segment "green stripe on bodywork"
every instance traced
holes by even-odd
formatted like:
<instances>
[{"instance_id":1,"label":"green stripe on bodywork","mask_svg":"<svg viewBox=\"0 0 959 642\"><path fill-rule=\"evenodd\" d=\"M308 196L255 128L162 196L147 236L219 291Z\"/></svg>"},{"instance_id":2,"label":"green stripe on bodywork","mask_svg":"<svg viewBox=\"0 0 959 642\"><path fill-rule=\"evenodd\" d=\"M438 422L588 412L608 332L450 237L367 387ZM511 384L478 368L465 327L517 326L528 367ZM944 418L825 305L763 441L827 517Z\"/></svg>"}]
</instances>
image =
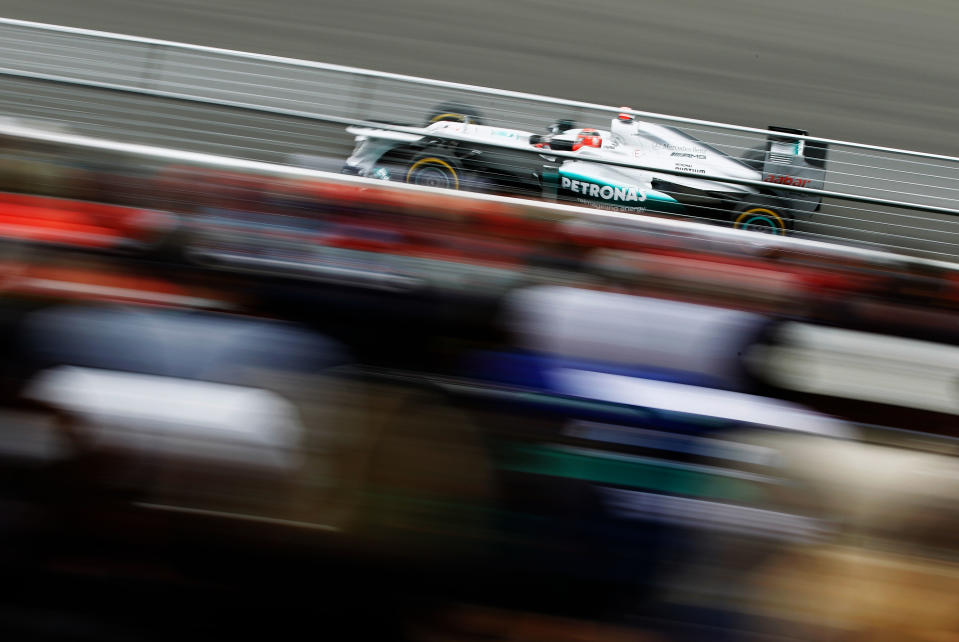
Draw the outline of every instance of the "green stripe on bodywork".
<instances>
[{"instance_id":1,"label":"green stripe on bodywork","mask_svg":"<svg viewBox=\"0 0 959 642\"><path fill-rule=\"evenodd\" d=\"M509 445L502 452L502 458L498 463L500 468L511 471L553 476L704 498L752 503L761 500L763 493L759 486L761 481L733 476L733 470L726 474L720 469L715 470L672 462L610 453L583 453L553 445Z\"/></svg>"}]
</instances>

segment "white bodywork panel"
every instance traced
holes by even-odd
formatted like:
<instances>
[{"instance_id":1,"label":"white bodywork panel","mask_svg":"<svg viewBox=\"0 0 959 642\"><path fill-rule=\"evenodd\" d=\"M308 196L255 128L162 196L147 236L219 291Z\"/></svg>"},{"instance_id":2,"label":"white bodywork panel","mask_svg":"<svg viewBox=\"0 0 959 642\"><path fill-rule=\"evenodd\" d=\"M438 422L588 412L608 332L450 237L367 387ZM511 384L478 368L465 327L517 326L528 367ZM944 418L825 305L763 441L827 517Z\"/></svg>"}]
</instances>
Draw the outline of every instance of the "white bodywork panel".
<instances>
[{"instance_id":1,"label":"white bodywork panel","mask_svg":"<svg viewBox=\"0 0 959 642\"><path fill-rule=\"evenodd\" d=\"M647 189L656 169L750 180L762 180L762 173L672 128L645 122L624 122L614 119L609 130L598 130L603 139L602 148L584 147L575 152L584 160L561 159L563 170L575 163L576 169L592 178L622 185L631 185ZM429 137L403 132L362 127L350 127L346 130L355 135L357 144L346 164L363 176L372 175L380 158L391 149L423 140ZM441 121L429 125L425 130L456 141L532 151L538 149L529 142L532 132L506 128L449 121ZM681 175L663 174L664 180L702 190L741 193L755 191L748 187ZM596 160L638 164L653 170L634 170L590 161ZM573 140L583 129L572 129L554 138ZM544 161L561 160L550 156L550 149L541 149Z\"/></svg>"}]
</instances>

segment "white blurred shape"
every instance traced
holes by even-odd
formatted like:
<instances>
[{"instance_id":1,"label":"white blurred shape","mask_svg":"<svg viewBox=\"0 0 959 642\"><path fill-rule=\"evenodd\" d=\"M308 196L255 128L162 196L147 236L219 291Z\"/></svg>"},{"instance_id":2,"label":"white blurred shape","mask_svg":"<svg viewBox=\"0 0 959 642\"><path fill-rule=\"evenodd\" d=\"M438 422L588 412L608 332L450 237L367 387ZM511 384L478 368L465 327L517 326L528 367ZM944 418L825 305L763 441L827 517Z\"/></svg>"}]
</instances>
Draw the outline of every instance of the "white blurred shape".
<instances>
[{"instance_id":1,"label":"white blurred shape","mask_svg":"<svg viewBox=\"0 0 959 642\"><path fill-rule=\"evenodd\" d=\"M625 489L602 487L599 491L609 509L620 518L647 519L694 528L801 542L810 542L822 538L827 532L827 525L811 518L782 512L685 497L671 496Z\"/></svg>"},{"instance_id":2,"label":"white blurred shape","mask_svg":"<svg viewBox=\"0 0 959 642\"><path fill-rule=\"evenodd\" d=\"M570 395L673 412L730 420L765 427L840 438L851 437L849 429L841 422L788 403L759 396L688 385L582 370L559 368L550 373L558 388Z\"/></svg>"},{"instance_id":3,"label":"white blurred shape","mask_svg":"<svg viewBox=\"0 0 959 642\"><path fill-rule=\"evenodd\" d=\"M751 342L766 322L762 316L740 311L660 299L571 288L546 286L526 289L514 294L508 305L508 323L518 333L524 347L556 356L656 368L708 377L724 385L739 388L742 374L739 356L744 346Z\"/></svg>"},{"instance_id":4,"label":"white blurred shape","mask_svg":"<svg viewBox=\"0 0 959 642\"><path fill-rule=\"evenodd\" d=\"M755 347L749 358L772 383L790 389L812 393L955 414L959 414L959 347L945 344L799 323L789 323L780 330L779 345Z\"/></svg>"},{"instance_id":5,"label":"white blurred shape","mask_svg":"<svg viewBox=\"0 0 959 642\"><path fill-rule=\"evenodd\" d=\"M25 392L27 398L43 402L79 418L96 446L131 449L149 456L171 456L175 458L238 465L251 469L286 470L296 466L302 429L293 406L283 398L266 390L194 380L67 366L60 366L45 371L32 381Z\"/></svg>"}]
</instances>

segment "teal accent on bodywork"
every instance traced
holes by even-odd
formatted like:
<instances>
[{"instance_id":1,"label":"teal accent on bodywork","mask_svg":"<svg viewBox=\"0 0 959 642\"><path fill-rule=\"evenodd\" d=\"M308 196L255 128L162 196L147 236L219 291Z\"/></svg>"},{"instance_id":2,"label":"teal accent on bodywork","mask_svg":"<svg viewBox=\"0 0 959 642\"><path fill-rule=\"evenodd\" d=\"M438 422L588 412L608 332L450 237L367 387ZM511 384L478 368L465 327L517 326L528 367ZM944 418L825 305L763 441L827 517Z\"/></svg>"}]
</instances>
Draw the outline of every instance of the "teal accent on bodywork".
<instances>
[{"instance_id":1,"label":"teal accent on bodywork","mask_svg":"<svg viewBox=\"0 0 959 642\"><path fill-rule=\"evenodd\" d=\"M741 224L742 228L748 230L755 221L764 221L772 231L772 235L784 235L778 224L767 216L757 215L749 218Z\"/></svg>"},{"instance_id":2,"label":"teal accent on bodywork","mask_svg":"<svg viewBox=\"0 0 959 642\"><path fill-rule=\"evenodd\" d=\"M555 445L527 445L511 444L504 449L497 466L506 470L559 477L702 498L750 503L760 501L764 494L758 482L725 474L721 471L673 462L605 452L580 452Z\"/></svg>"}]
</instances>

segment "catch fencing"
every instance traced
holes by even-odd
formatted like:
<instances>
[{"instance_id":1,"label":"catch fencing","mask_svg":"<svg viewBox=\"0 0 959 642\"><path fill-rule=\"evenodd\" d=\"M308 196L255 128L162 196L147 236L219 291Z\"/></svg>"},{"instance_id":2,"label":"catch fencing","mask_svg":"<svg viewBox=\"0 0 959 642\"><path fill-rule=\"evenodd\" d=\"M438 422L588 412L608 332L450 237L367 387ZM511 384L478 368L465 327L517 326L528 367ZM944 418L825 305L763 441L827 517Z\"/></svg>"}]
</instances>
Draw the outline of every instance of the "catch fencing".
<instances>
[{"instance_id":1,"label":"catch fencing","mask_svg":"<svg viewBox=\"0 0 959 642\"><path fill-rule=\"evenodd\" d=\"M345 125L377 123L382 127L418 133L432 107L449 101L475 106L490 123L538 132L559 117L590 124L604 123L624 108L274 56L0 18L0 74L7 75L8 89L0 103L0 112L66 124L77 132L258 160L282 161L300 154L342 159L351 142L344 130ZM798 236L948 260L959 260L959 157L807 136L802 138L830 145L823 208L797 231ZM628 109L640 119L676 127L736 158L763 143L767 130ZM792 192L817 191L783 187Z\"/></svg>"}]
</instances>

